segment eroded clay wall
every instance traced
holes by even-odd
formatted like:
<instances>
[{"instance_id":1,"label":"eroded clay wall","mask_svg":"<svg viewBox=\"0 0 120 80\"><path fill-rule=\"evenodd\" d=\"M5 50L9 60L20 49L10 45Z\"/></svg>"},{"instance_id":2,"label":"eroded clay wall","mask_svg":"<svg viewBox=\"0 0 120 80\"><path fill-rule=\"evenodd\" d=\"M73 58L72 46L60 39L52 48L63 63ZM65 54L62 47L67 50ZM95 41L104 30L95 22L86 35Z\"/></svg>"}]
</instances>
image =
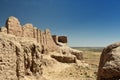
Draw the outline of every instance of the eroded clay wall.
<instances>
[{"instance_id":1,"label":"eroded clay wall","mask_svg":"<svg viewBox=\"0 0 120 80\"><path fill-rule=\"evenodd\" d=\"M3 32L14 35L20 37L24 37L35 38L38 43L43 46L44 49L48 51L59 51L59 49L55 43L50 32L51 31L47 29L44 31L38 29L31 24L26 24L22 26L20 24L19 20L16 18L12 16L13 17L9 17L6 22L6 26L1 28L0 29L1 32Z\"/></svg>"},{"instance_id":2,"label":"eroded clay wall","mask_svg":"<svg viewBox=\"0 0 120 80\"><path fill-rule=\"evenodd\" d=\"M0 80L17 80L16 69L17 71L16 64L17 59L16 54L16 46L14 46L12 42L3 40L1 38L0 45Z\"/></svg>"},{"instance_id":3,"label":"eroded clay wall","mask_svg":"<svg viewBox=\"0 0 120 80\"><path fill-rule=\"evenodd\" d=\"M32 24L25 24L25 26L24 24L22 28L23 32L23 37L29 37L34 38L34 28Z\"/></svg>"},{"instance_id":4,"label":"eroded clay wall","mask_svg":"<svg viewBox=\"0 0 120 80\"><path fill-rule=\"evenodd\" d=\"M7 33L17 36L20 36L21 38L22 34L22 28L18 19L12 16L8 18L6 22Z\"/></svg>"}]
</instances>

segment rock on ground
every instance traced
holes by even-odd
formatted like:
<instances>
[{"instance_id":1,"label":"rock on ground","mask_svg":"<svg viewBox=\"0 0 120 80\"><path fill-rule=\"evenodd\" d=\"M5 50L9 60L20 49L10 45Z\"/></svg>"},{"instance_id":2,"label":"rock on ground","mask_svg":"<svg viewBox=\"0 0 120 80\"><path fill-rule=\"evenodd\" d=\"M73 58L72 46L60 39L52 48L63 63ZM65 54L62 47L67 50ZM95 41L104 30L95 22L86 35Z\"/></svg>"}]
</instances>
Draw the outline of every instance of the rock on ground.
<instances>
[{"instance_id":1,"label":"rock on ground","mask_svg":"<svg viewBox=\"0 0 120 80\"><path fill-rule=\"evenodd\" d=\"M98 76L97 80L119 80L120 78L120 42L116 43L110 45L105 48L104 49L101 55L100 61L99 65Z\"/></svg>"}]
</instances>

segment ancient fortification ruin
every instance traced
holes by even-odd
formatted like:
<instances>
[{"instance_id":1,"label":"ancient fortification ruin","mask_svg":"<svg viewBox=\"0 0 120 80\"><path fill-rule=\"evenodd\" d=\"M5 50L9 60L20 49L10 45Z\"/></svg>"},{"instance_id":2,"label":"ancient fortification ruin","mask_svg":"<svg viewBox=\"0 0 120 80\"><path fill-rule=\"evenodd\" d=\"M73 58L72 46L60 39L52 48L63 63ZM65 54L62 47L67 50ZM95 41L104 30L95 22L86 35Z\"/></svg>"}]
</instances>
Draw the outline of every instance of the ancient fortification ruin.
<instances>
[{"instance_id":1,"label":"ancient fortification ruin","mask_svg":"<svg viewBox=\"0 0 120 80\"><path fill-rule=\"evenodd\" d=\"M18 19L12 16L7 19L5 26L0 28L0 80L46 80L46 79L42 77L42 69L41 67L46 60L44 62L43 59L43 55L52 53L53 51L54 53L55 54L51 54L51 58L55 59L60 62L69 63L76 63L76 60L80 60L83 58L82 53L81 51L75 50L67 46L67 37L65 36L55 36L57 35L52 36L49 29L47 29L44 31L38 29L31 24L20 25L20 23Z\"/></svg>"},{"instance_id":2,"label":"ancient fortification ruin","mask_svg":"<svg viewBox=\"0 0 120 80\"><path fill-rule=\"evenodd\" d=\"M38 43L40 43L40 45L43 45L44 49L48 50L49 51L58 51L58 49L52 38L51 34L49 29L47 29L44 31L43 31L39 29L38 29L31 24L29 24L29 23L22 26L21 24L20 26L20 23L18 19L12 16L7 19L5 27L3 27L0 29L2 33L3 32L9 34L16 35L14 36L20 37L24 37L35 38Z\"/></svg>"},{"instance_id":3,"label":"ancient fortification ruin","mask_svg":"<svg viewBox=\"0 0 120 80\"><path fill-rule=\"evenodd\" d=\"M56 64L59 64L57 70L58 70L61 64L66 63L74 63L78 65L78 63L79 61L81 66L83 64L80 62L83 58L83 52L71 48L67 45L68 39L67 41L67 36L63 36L51 35L49 28L44 31L38 29L31 24L20 25L20 23L18 19L12 16L7 19L5 26L0 28L0 80L47 80L43 76L43 66L51 66L50 69L53 68L52 64L54 64L56 68ZM119 80L120 78L120 44L119 42L110 45L105 48L104 49L101 56L100 60L99 67L97 75L97 80ZM72 74L73 73L69 74L72 75Z\"/></svg>"}]
</instances>

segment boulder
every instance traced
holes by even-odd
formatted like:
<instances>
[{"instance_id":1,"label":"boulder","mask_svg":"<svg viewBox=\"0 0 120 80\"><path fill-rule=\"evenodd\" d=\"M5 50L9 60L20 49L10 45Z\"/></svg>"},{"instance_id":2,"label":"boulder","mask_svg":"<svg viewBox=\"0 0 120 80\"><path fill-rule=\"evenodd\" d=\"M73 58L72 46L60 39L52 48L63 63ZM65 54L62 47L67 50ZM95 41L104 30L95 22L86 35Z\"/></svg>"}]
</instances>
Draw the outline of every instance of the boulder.
<instances>
[{"instance_id":1,"label":"boulder","mask_svg":"<svg viewBox=\"0 0 120 80\"><path fill-rule=\"evenodd\" d=\"M97 80L120 80L120 42L116 43L110 45L105 48L104 49L101 55L100 60L98 72Z\"/></svg>"}]
</instances>

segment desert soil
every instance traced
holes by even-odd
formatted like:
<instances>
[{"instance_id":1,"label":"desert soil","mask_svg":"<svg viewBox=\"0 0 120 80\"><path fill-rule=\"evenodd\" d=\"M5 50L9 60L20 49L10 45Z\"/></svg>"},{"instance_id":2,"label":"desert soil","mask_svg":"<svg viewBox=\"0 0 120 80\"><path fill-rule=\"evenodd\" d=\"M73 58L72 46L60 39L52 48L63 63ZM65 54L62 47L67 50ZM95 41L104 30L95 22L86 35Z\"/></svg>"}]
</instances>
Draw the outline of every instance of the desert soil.
<instances>
[{"instance_id":1,"label":"desert soil","mask_svg":"<svg viewBox=\"0 0 120 80\"><path fill-rule=\"evenodd\" d=\"M58 62L50 57L50 55L48 55L44 56L44 63L45 65L43 67L43 75L46 79L51 80L96 80L96 76L98 68L99 60L101 52L102 51L95 51L87 50L83 50L84 54L84 60L81 61L77 61L77 64L73 63L62 63Z\"/></svg>"}]
</instances>

